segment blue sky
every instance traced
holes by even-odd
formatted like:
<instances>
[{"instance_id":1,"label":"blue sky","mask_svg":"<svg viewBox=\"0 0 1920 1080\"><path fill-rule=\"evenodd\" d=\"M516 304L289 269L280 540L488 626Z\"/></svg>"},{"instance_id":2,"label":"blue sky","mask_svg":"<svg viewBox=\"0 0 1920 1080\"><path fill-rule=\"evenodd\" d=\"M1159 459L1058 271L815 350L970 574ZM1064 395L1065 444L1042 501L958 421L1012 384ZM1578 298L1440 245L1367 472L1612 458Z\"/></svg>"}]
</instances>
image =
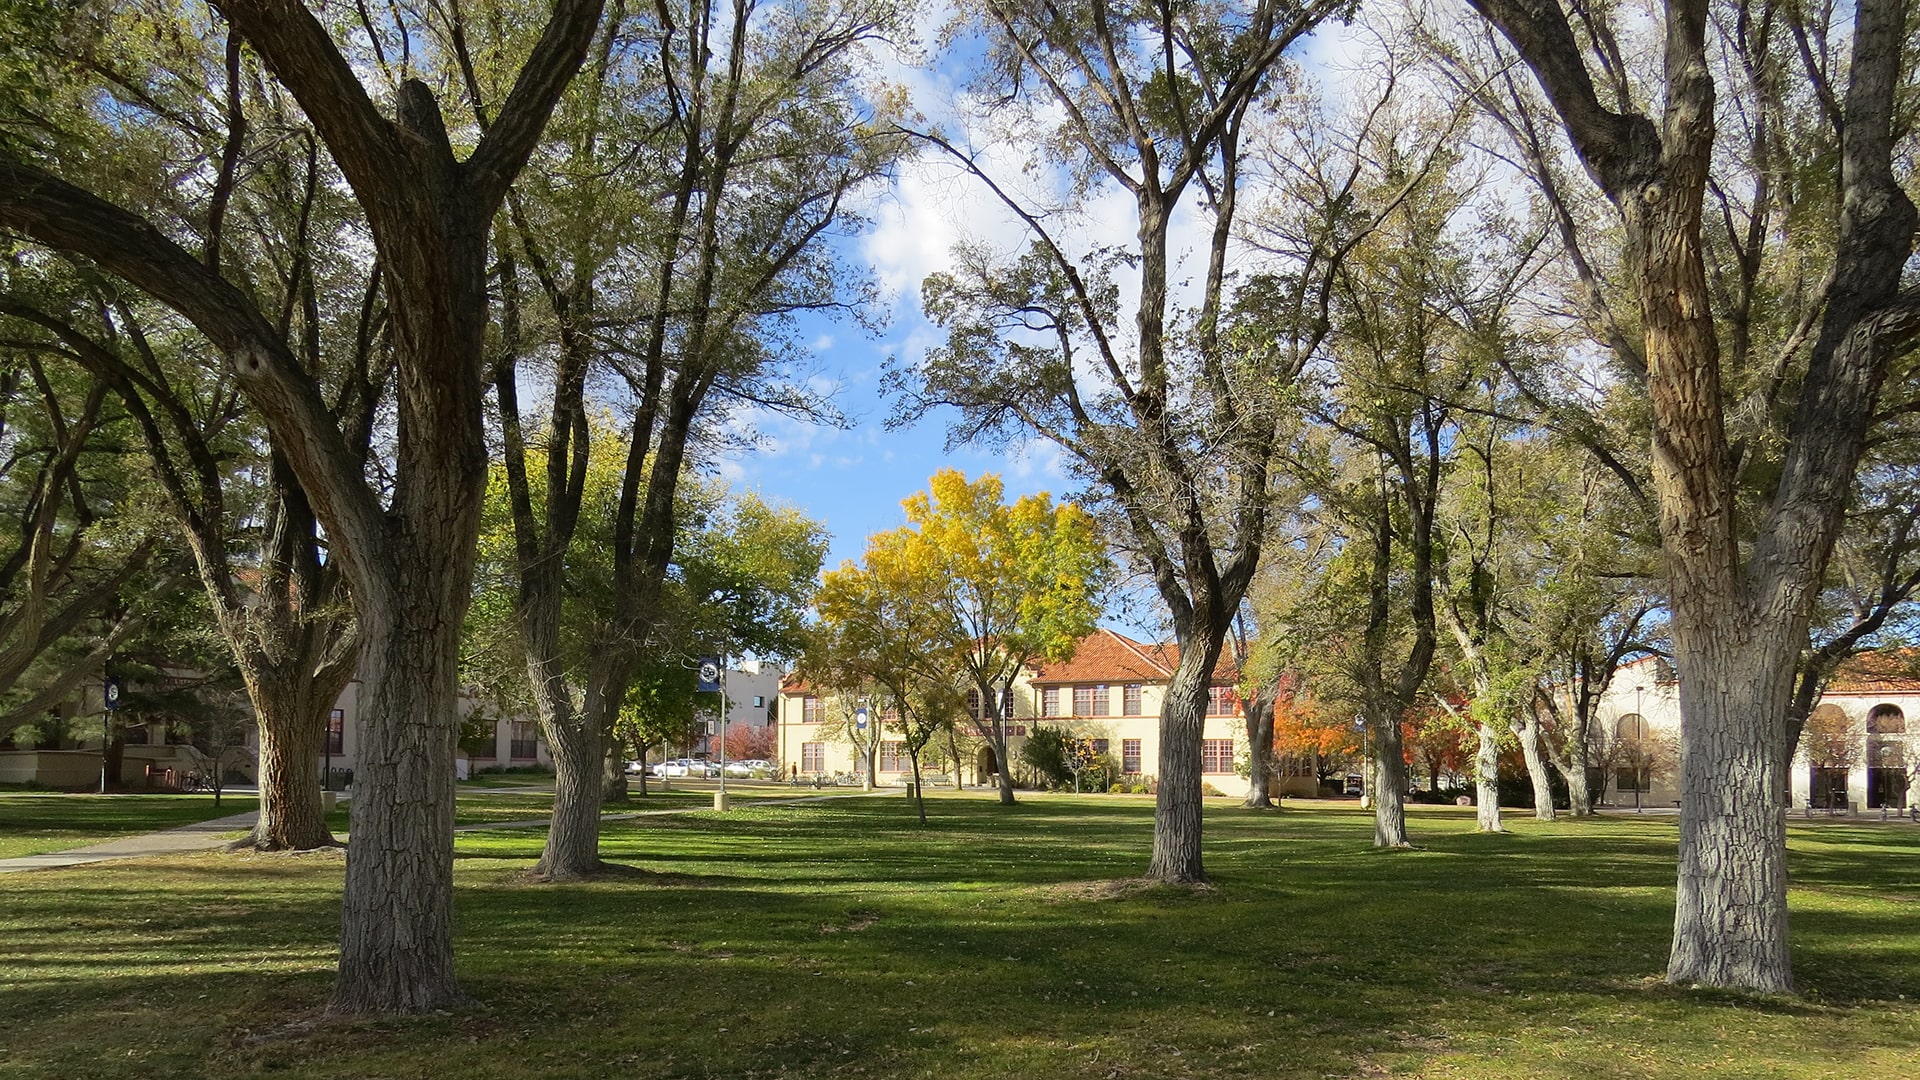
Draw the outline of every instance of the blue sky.
<instances>
[{"instance_id":1,"label":"blue sky","mask_svg":"<svg viewBox=\"0 0 1920 1080\"><path fill-rule=\"evenodd\" d=\"M1061 470L1058 449L1037 440L1006 448L973 445L944 449L950 415L929 417L911 430L887 431L885 421L893 405L880 394L880 374L889 357L912 360L942 339L918 308L919 285L928 273L947 267L954 244L981 241L1005 253L1024 245L1028 236L985 189L929 154L903 163L892 184L860 209L869 224L861 235L843 241L849 266L869 273L883 292L889 323L874 337L850 322L805 322L797 340L810 341L818 366L819 389L829 389L851 425L845 429L806 426L778 417L742 418L758 427L762 446L718 462L718 472L731 483L801 507L832 533L827 567L861 556L868 535L904 524L901 501L924 487L934 471L950 465L974 477L990 472L1001 475L1009 499L1039 490L1070 498L1076 485ZM955 101L963 96L953 67L927 67L881 57L882 79L907 87L916 108L964 141L969 132ZM1081 214L1052 226L1076 245L1125 243L1135 232L1132 201L1116 190L1095 196ZM1307 66L1323 74L1331 97L1352 73L1364 70L1364 29L1339 27L1310 39L1302 51ZM1001 182L1017 189L1023 176L1045 179L1048 169L1035 169L1032 148L994 140L990 132L974 150ZM1175 251L1184 231L1197 242L1207 225L1189 216L1175 222ZM942 13L930 4L920 40L932 41ZM1144 612L1114 625L1140 624L1154 616Z\"/></svg>"}]
</instances>

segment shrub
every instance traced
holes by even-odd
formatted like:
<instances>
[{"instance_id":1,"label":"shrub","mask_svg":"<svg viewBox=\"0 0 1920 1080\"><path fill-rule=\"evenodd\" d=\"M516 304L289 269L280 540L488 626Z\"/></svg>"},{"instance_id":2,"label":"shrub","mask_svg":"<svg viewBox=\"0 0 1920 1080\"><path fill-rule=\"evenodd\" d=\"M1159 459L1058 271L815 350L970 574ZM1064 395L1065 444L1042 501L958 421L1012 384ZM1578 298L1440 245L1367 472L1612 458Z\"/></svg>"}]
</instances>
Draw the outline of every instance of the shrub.
<instances>
[{"instance_id":1,"label":"shrub","mask_svg":"<svg viewBox=\"0 0 1920 1080\"><path fill-rule=\"evenodd\" d=\"M1129 789L1132 794L1141 795L1150 793L1147 785L1143 783L1134 783Z\"/></svg>"},{"instance_id":2,"label":"shrub","mask_svg":"<svg viewBox=\"0 0 1920 1080\"><path fill-rule=\"evenodd\" d=\"M1031 727L1029 735L1019 751L1020 760L1039 773L1044 787L1055 788L1062 784L1071 785L1071 772L1067 765L1066 753L1068 736L1061 728L1049 727Z\"/></svg>"},{"instance_id":3,"label":"shrub","mask_svg":"<svg viewBox=\"0 0 1920 1080\"><path fill-rule=\"evenodd\" d=\"M1117 794L1121 794L1125 793L1129 790L1126 784L1119 783L1113 783L1108 789L1109 793Z\"/></svg>"},{"instance_id":4,"label":"shrub","mask_svg":"<svg viewBox=\"0 0 1920 1080\"><path fill-rule=\"evenodd\" d=\"M1220 797L1226 794L1209 782L1203 782L1201 788L1202 795L1209 797Z\"/></svg>"}]
</instances>

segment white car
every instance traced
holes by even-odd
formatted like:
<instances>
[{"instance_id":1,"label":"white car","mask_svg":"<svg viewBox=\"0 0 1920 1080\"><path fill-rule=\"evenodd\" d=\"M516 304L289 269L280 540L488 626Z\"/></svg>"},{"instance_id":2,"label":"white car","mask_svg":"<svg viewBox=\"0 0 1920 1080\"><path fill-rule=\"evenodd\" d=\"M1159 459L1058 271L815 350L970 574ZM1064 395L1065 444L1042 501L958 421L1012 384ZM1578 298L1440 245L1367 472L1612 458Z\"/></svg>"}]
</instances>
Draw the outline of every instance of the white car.
<instances>
[{"instance_id":1,"label":"white car","mask_svg":"<svg viewBox=\"0 0 1920 1080\"><path fill-rule=\"evenodd\" d=\"M746 759L737 761L731 761L726 764L725 771L728 776L735 777L750 777L759 771L771 769L771 763L762 759Z\"/></svg>"},{"instance_id":2,"label":"white car","mask_svg":"<svg viewBox=\"0 0 1920 1080\"><path fill-rule=\"evenodd\" d=\"M652 768L653 775L657 777L683 777L688 775L688 762L684 759L671 759L655 764Z\"/></svg>"}]
</instances>

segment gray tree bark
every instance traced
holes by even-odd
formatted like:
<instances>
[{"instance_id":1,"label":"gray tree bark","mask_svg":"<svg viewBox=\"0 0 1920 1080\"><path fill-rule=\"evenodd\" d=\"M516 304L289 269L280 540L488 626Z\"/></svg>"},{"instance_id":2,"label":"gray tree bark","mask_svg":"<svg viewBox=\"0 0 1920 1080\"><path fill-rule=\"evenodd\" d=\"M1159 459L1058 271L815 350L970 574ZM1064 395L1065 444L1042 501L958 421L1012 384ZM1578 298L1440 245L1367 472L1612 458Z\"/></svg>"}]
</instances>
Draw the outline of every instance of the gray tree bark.
<instances>
[{"instance_id":1,"label":"gray tree bark","mask_svg":"<svg viewBox=\"0 0 1920 1080\"><path fill-rule=\"evenodd\" d=\"M1145 877L1163 883L1190 884L1206 881L1201 849L1203 784L1201 744L1212 677L1224 640L1224 633L1213 637L1210 651L1202 641L1188 647L1185 641L1164 699L1159 724L1158 785L1156 791L1153 855Z\"/></svg>"},{"instance_id":2,"label":"gray tree bark","mask_svg":"<svg viewBox=\"0 0 1920 1080\"><path fill-rule=\"evenodd\" d=\"M1514 722L1512 727L1519 744L1528 773L1534 800L1535 816L1538 820L1551 821L1556 819L1548 768L1542 749L1540 725L1536 718L1522 718ZM1585 795L1584 778L1580 787ZM1569 779L1570 793L1573 785Z\"/></svg>"},{"instance_id":3,"label":"gray tree bark","mask_svg":"<svg viewBox=\"0 0 1920 1080\"><path fill-rule=\"evenodd\" d=\"M1270 792L1273 773L1272 749L1274 736L1274 715L1279 686L1277 679L1266 682L1245 703L1245 724L1249 747L1249 791L1243 804L1250 808L1270 808L1274 805Z\"/></svg>"},{"instance_id":4,"label":"gray tree bark","mask_svg":"<svg viewBox=\"0 0 1920 1080\"><path fill-rule=\"evenodd\" d=\"M1485 832L1503 832L1498 785L1498 732L1491 724L1478 722L1475 726L1476 742L1475 772L1476 790L1476 812L1477 830Z\"/></svg>"}]
</instances>

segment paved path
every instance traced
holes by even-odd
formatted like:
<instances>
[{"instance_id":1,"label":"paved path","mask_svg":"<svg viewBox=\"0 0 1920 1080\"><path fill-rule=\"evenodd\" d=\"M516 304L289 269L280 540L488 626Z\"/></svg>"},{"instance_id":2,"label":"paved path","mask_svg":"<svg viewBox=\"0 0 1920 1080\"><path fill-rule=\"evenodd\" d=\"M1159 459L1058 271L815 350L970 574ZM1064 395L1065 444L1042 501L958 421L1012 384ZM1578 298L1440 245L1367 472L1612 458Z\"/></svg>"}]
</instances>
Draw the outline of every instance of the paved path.
<instances>
[{"instance_id":1,"label":"paved path","mask_svg":"<svg viewBox=\"0 0 1920 1080\"><path fill-rule=\"evenodd\" d=\"M218 849L230 842L228 834L252 829L257 817L255 810L157 832L128 837L79 848L0 860L0 873L66 867L122 859L190 853ZM456 826L456 832L508 829L543 828L549 825L548 817ZM644 817L708 811L710 806L696 805L602 815L602 821L622 821ZM789 805L874 794L863 792L776 799L755 799L746 805Z\"/></svg>"},{"instance_id":2,"label":"paved path","mask_svg":"<svg viewBox=\"0 0 1920 1080\"><path fill-rule=\"evenodd\" d=\"M230 842L228 834L253 828L257 815L254 810L157 832L127 837L70 850L0 860L0 873L71 866L120 859L197 852L221 847Z\"/></svg>"}]
</instances>

